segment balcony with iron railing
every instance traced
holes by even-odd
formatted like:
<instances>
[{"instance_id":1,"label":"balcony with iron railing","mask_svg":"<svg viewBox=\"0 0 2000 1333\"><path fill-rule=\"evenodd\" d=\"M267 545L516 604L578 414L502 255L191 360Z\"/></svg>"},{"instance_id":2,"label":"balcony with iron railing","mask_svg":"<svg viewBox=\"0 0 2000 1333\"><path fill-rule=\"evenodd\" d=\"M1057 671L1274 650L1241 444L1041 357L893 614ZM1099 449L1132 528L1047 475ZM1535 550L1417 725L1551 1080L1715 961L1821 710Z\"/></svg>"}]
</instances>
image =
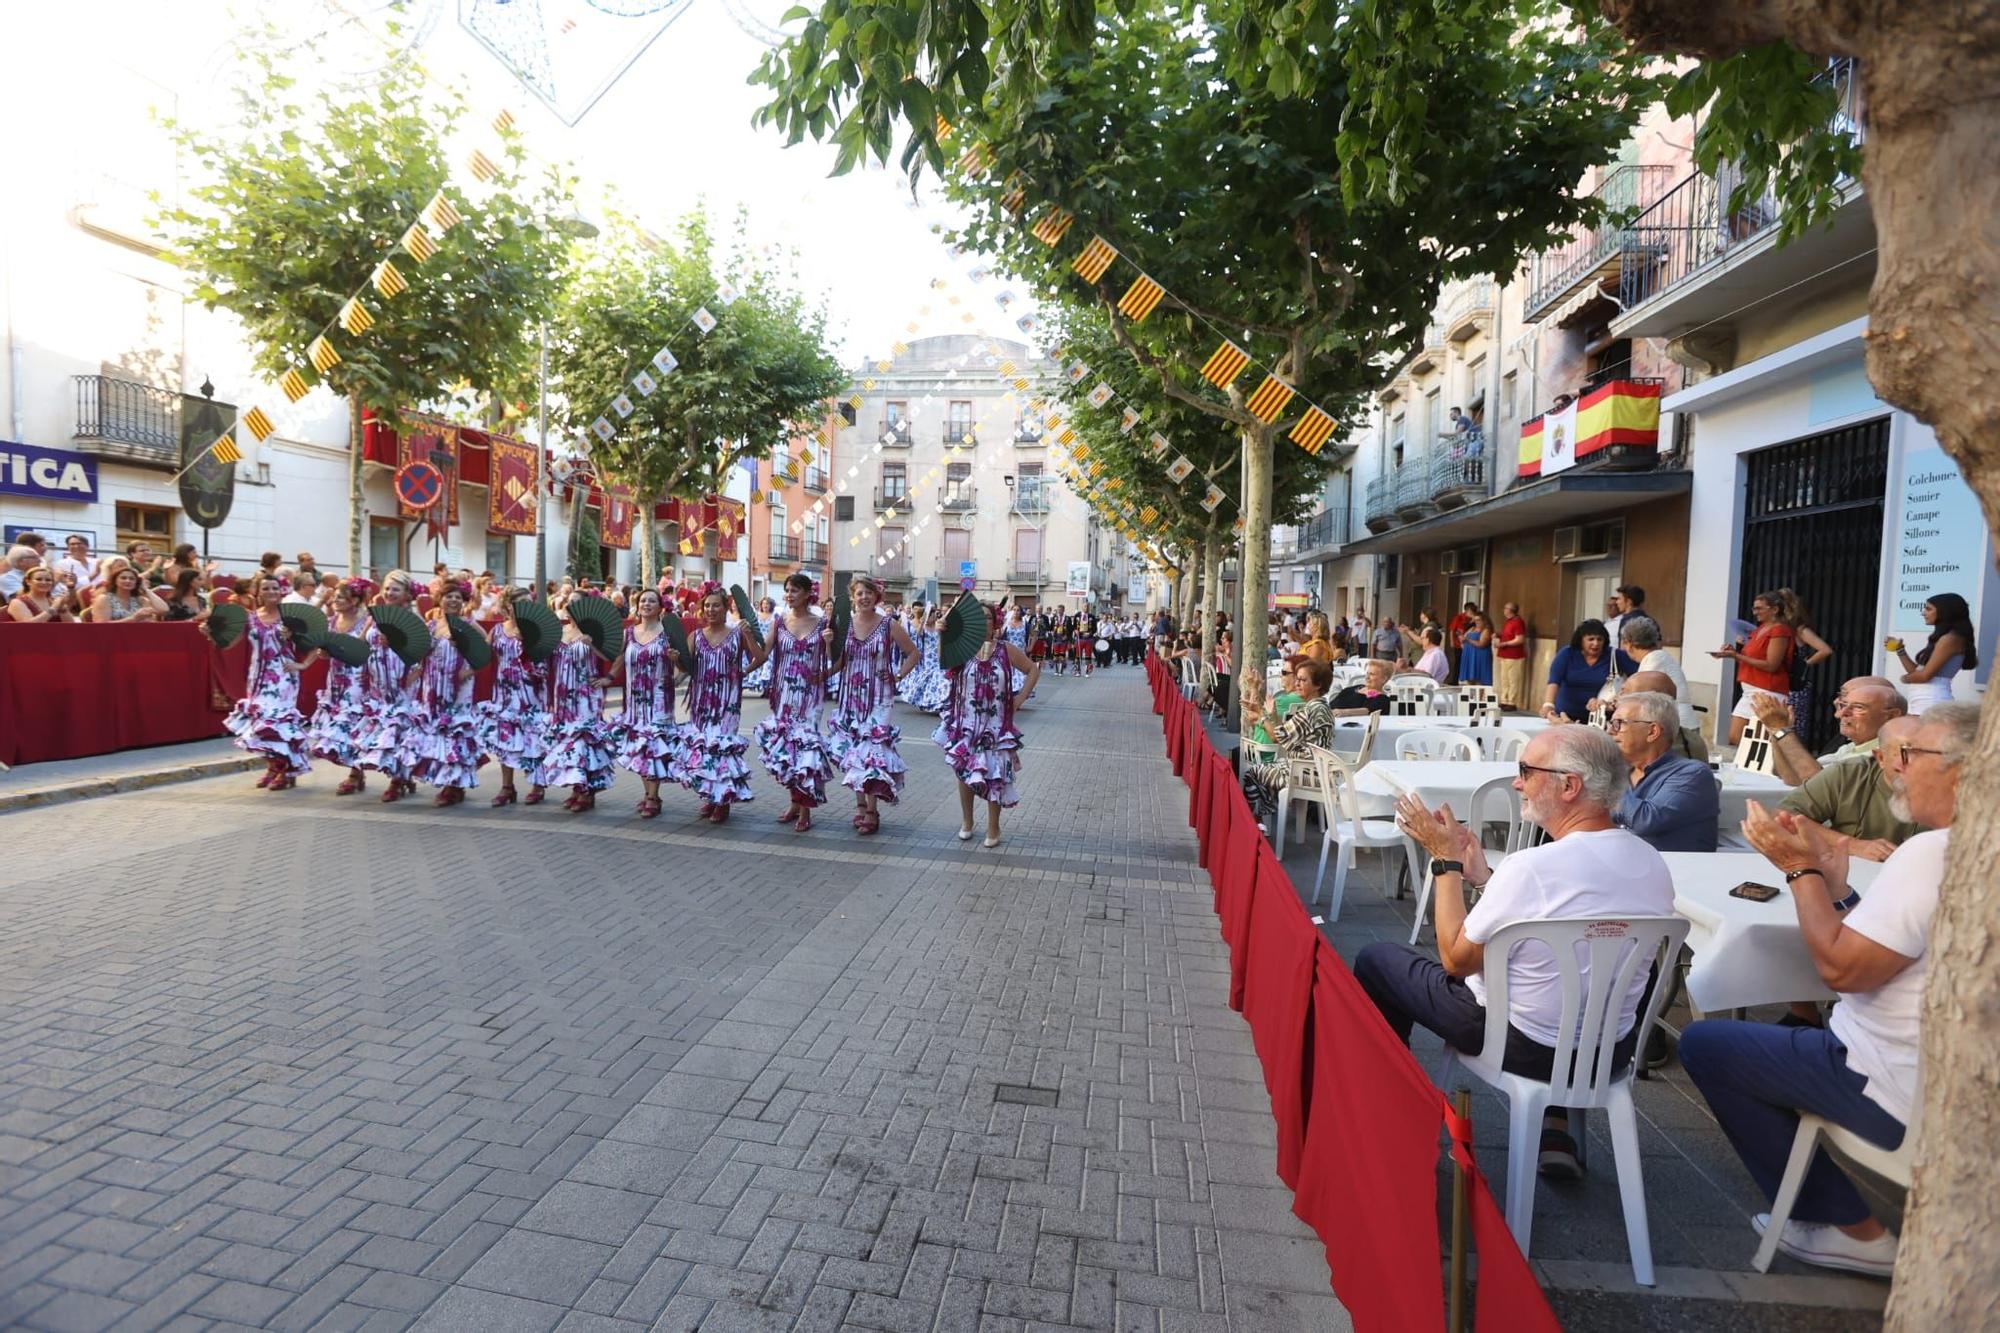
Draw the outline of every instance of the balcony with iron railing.
<instances>
[{"instance_id":1,"label":"balcony with iron railing","mask_svg":"<svg viewBox=\"0 0 2000 1333\"><path fill-rule=\"evenodd\" d=\"M1038 561L1026 562L1016 559L1009 562L1009 582L1013 584L1038 586L1045 582L1045 565Z\"/></svg>"},{"instance_id":2,"label":"balcony with iron railing","mask_svg":"<svg viewBox=\"0 0 2000 1333\"><path fill-rule=\"evenodd\" d=\"M945 422L941 430L941 440L947 447L957 444L967 448L975 447L977 443L977 430L973 421L953 420Z\"/></svg>"},{"instance_id":3,"label":"balcony with iron railing","mask_svg":"<svg viewBox=\"0 0 2000 1333\"><path fill-rule=\"evenodd\" d=\"M1437 511L1431 499L1429 473L1425 458L1408 458L1394 473L1395 491L1394 510L1398 519L1408 522L1430 516Z\"/></svg>"},{"instance_id":4,"label":"balcony with iron railing","mask_svg":"<svg viewBox=\"0 0 2000 1333\"><path fill-rule=\"evenodd\" d=\"M1351 513L1346 507L1324 509L1316 513L1298 528L1297 548L1301 558L1311 558L1336 550L1350 539Z\"/></svg>"},{"instance_id":5,"label":"balcony with iron railing","mask_svg":"<svg viewBox=\"0 0 2000 1333\"><path fill-rule=\"evenodd\" d=\"M1873 250L1875 237L1858 181L1842 179L1843 199L1823 226L1810 228L1781 247L1775 243L1785 210L1772 189L1744 192L1745 176L1734 163L1724 163L1714 175L1698 171L1685 177L1631 221L1634 254L1622 269L1619 295L1626 312L1615 322L1619 335L1665 336L1691 324L1703 324L1779 292L1791 292ZM1859 146L1864 140L1860 75L1853 59L1833 61L1813 82L1835 99L1829 128ZM1686 303L1694 288L1713 285L1711 309ZM1726 272L1729 282L1709 284Z\"/></svg>"},{"instance_id":6,"label":"balcony with iron railing","mask_svg":"<svg viewBox=\"0 0 2000 1333\"><path fill-rule=\"evenodd\" d=\"M1478 277L1461 281L1446 292L1439 308L1439 323L1447 340L1454 343L1464 342L1490 326L1497 294L1492 277Z\"/></svg>"},{"instance_id":7,"label":"balcony with iron railing","mask_svg":"<svg viewBox=\"0 0 2000 1333\"><path fill-rule=\"evenodd\" d=\"M809 565L822 565L827 562L828 544L815 538L807 537L803 542L802 562Z\"/></svg>"},{"instance_id":8,"label":"balcony with iron railing","mask_svg":"<svg viewBox=\"0 0 2000 1333\"><path fill-rule=\"evenodd\" d=\"M1371 478L1366 486L1363 516L1364 524L1372 534L1379 534L1388 530L1395 522L1395 496L1393 475L1385 474Z\"/></svg>"},{"instance_id":9,"label":"balcony with iron railing","mask_svg":"<svg viewBox=\"0 0 2000 1333\"><path fill-rule=\"evenodd\" d=\"M894 509L907 511L911 506L909 488L905 485L883 485L874 489L874 509L878 512Z\"/></svg>"},{"instance_id":10,"label":"balcony with iron railing","mask_svg":"<svg viewBox=\"0 0 2000 1333\"><path fill-rule=\"evenodd\" d=\"M908 582L911 578L911 563L907 551L897 551L878 556L878 562L873 571L877 577L891 581Z\"/></svg>"},{"instance_id":11,"label":"balcony with iron railing","mask_svg":"<svg viewBox=\"0 0 2000 1333\"><path fill-rule=\"evenodd\" d=\"M1042 427L1032 422L1024 420L1016 424L1013 439L1017 447L1038 447L1046 443L1046 434Z\"/></svg>"},{"instance_id":12,"label":"balcony with iron railing","mask_svg":"<svg viewBox=\"0 0 2000 1333\"><path fill-rule=\"evenodd\" d=\"M910 447L913 441L913 432L911 424L907 419L885 419L882 422L878 437L885 447Z\"/></svg>"},{"instance_id":13,"label":"balcony with iron railing","mask_svg":"<svg viewBox=\"0 0 2000 1333\"><path fill-rule=\"evenodd\" d=\"M73 439L81 452L166 469L179 468L185 395L169 389L102 375L75 375L76 420ZM214 402L213 406L225 427L234 423L237 408L232 403ZM197 398L195 404L202 407L204 400Z\"/></svg>"},{"instance_id":14,"label":"balcony with iron railing","mask_svg":"<svg viewBox=\"0 0 2000 1333\"><path fill-rule=\"evenodd\" d=\"M943 485L940 498L945 511L949 513L967 513L976 509L976 487L970 482L946 481Z\"/></svg>"},{"instance_id":15,"label":"balcony with iron railing","mask_svg":"<svg viewBox=\"0 0 2000 1333\"><path fill-rule=\"evenodd\" d=\"M810 465L803 470L802 483L806 490L816 492L823 492L827 489L828 481L828 473L825 469L816 465Z\"/></svg>"},{"instance_id":16,"label":"balcony with iron railing","mask_svg":"<svg viewBox=\"0 0 2000 1333\"><path fill-rule=\"evenodd\" d=\"M797 564L801 557L801 543L798 537L787 534L772 535L770 540L769 559L772 563Z\"/></svg>"},{"instance_id":17,"label":"balcony with iron railing","mask_svg":"<svg viewBox=\"0 0 2000 1333\"><path fill-rule=\"evenodd\" d=\"M1673 166L1666 164L1632 164L1612 169L1591 193L1603 204L1605 211L1597 224L1575 235L1568 244L1535 255L1523 317L1531 323L1587 283L1622 274L1635 241L1631 226L1633 216L1653 206L1672 187Z\"/></svg>"},{"instance_id":18,"label":"balcony with iron railing","mask_svg":"<svg viewBox=\"0 0 2000 1333\"><path fill-rule=\"evenodd\" d=\"M1044 514L1049 512L1049 488L1045 483L1023 479L1014 493L1012 508L1015 512L1023 514Z\"/></svg>"},{"instance_id":19,"label":"balcony with iron railing","mask_svg":"<svg viewBox=\"0 0 2000 1333\"><path fill-rule=\"evenodd\" d=\"M1439 434L1431 454L1429 491L1431 500L1439 510L1453 509L1486 497L1490 472L1486 455L1486 443L1479 431Z\"/></svg>"},{"instance_id":20,"label":"balcony with iron railing","mask_svg":"<svg viewBox=\"0 0 2000 1333\"><path fill-rule=\"evenodd\" d=\"M1427 324L1422 332L1420 341L1409 361L1407 371L1413 375L1422 375L1442 364L1445 346L1444 328L1440 323Z\"/></svg>"}]
</instances>

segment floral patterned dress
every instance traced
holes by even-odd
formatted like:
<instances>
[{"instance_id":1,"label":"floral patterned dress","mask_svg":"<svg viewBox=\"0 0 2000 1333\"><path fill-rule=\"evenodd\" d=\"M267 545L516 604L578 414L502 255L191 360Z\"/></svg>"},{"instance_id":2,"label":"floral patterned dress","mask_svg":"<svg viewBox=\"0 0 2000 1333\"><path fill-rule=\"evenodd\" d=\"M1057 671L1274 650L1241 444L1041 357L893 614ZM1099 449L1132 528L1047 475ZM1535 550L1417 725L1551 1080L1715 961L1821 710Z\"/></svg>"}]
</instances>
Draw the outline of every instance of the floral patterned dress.
<instances>
[{"instance_id":1,"label":"floral patterned dress","mask_svg":"<svg viewBox=\"0 0 2000 1333\"><path fill-rule=\"evenodd\" d=\"M773 712L754 729L765 768L774 780L790 791L796 801L810 807L824 803L833 761L821 729L829 674L826 642L815 619L815 627L804 639L794 635L782 616L774 624L771 644Z\"/></svg>"},{"instance_id":2,"label":"floral patterned dress","mask_svg":"<svg viewBox=\"0 0 2000 1333\"><path fill-rule=\"evenodd\" d=\"M675 694L672 668L667 656L668 640L663 627L650 644L639 640L631 627L626 628L624 651L625 681L623 710L612 724L618 763L642 778L686 782L688 774L687 739L675 716Z\"/></svg>"},{"instance_id":3,"label":"floral patterned dress","mask_svg":"<svg viewBox=\"0 0 2000 1333\"><path fill-rule=\"evenodd\" d=\"M600 661L589 638L565 640L554 656L554 708L549 721L548 746L531 779L538 786L580 786L594 793L609 788L614 774L614 757L609 730L603 717L602 689L595 683L600 674Z\"/></svg>"},{"instance_id":4,"label":"floral patterned dress","mask_svg":"<svg viewBox=\"0 0 2000 1333\"><path fill-rule=\"evenodd\" d=\"M941 710L949 694L949 682L941 668L940 655L941 630L933 628L919 630L913 637L920 654L920 665L903 680L898 694L905 702L925 712L936 713Z\"/></svg>"},{"instance_id":5,"label":"floral patterned dress","mask_svg":"<svg viewBox=\"0 0 2000 1333\"><path fill-rule=\"evenodd\" d=\"M702 628L689 634L696 658L689 698L690 719L684 731L684 772L678 779L697 793L705 803L726 805L754 800L747 757L748 739L740 734L741 702L747 651L744 645L745 627L740 624L730 627L720 643L711 643Z\"/></svg>"},{"instance_id":6,"label":"floral patterned dress","mask_svg":"<svg viewBox=\"0 0 2000 1333\"><path fill-rule=\"evenodd\" d=\"M549 722L546 701L546 676L542 666L524 659L520 637L497 626L490 636L495 655L494 688L490 699L478 704L482 750L505 767L531 772L547 751Z\"/></svg>"},{"instance_id":7,"label":"floral patterned dress","mask_svg":"<svg viewBox=\"0 0 2000 1333\"><path fill-rule=\"evenodd\" d=\"M951 673L951 689L939 725L931 739L944 750L957 779L980 797L1006 808L1018 804L1019 792L1015 779L1016 754L1025 742L1014 722L1013 693L1009 684L1014 672L1001 645L997 643Z\"/></svg>"},{"instance_id":8,"label":"floral patterned dress","mask_svg":"<svg viewBox=\"0 0 2000 1333\"><path fill-rule=\"evenodd\" d=\"M296 775L309 771L307 727L297 705L299 677L284 667L294 656L281 622L267 622L252 612L246 625L252 651L245 695L224 719L224 725L236 738L234 744L248 752L283 765L286 775Z\"/></svg>"},{"instance_id":9,"label":"floral patterned dress","mask_svg":"<svg viewBox=\"0 0 2000 1333\"><path fill-rule=\"evenodd\" d=\"M413 693L403 685L410 667L392 650L371 617L363 637L371 649L365 668L367 685L355 741L360 769L377 771L394 780L411 779L415 763L414 740L423 721Z\"/></svg>"},{"instance_id":10,"label":"floral patterned dress","mask_svg":"<svg viewBox=\"0 0 2000 1333\"><path fill-rule=\"evenodd\" d=\"M905 782L906 767L898 752L900 729L889 720L896 693L892 666L894 640L889 617L882 616L869 636L847 635L844 662L838 677L839 701L828 733L829 746L841 771L841 783L853 790L894 804Z\"/></svg>"},{"instance_id":11,"label":"floral patterned dress","mask_svg":"<svg viewBox=\"0 0 2000 1333\"><path fill-rule=\"evenodd\" d=\"M473 679L469 673L461 683L459 676L467 664L443 623L434 623L431 650L424 662L415 694L421 719L412 740L416 756L412 776L436 787L472 788L477 785L477 772L484 759L481 714L472 701Z\"/></svg>"},{"instance_id":12,"label":"floral patterned dress","mask_svg":"<svg viewBox=\"0 0 2000 1333\"><path fill-rule=\"evenodd\" d=\"M1010 644L1020 649L1024 656L1028 653L1029 629L1025 622L1011 616L998 637L1001 643ZM1025 682L1025 673L1010 668L1011 672L1009 689L1017 692Z\"/></svg>"},{"instance_id":13,"label":"floral patterned dress","mask_svg":"<svg viewBox=\"0 0 2000 1333\"><path fill-rule=\"evenodd\" d=\"M368 691L367 662L352 668L329 656L329 669L308 726L310 756L346 768L358 768L362 762L358 741ZM357 616L357 624L344 632L351 633L363 627L363 617Z\"/></svg>"}]
</instances>

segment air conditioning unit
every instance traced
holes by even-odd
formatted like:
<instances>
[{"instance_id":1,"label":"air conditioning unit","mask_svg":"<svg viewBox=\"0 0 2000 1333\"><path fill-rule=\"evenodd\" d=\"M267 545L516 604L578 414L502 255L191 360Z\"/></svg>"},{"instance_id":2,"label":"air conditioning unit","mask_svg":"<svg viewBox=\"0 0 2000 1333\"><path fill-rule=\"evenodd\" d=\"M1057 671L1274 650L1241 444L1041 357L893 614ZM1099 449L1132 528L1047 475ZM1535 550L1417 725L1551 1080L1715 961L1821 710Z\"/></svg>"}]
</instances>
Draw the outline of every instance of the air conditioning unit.
<instances>
[{"instance_id":1,"label":"air conditioning unit","mask_svg":"<svg viewBox=\"0 0 2000 1333\"><path fill-rule=\"evenodd\" d=\"M1555 529L1553 535L1553 558L1557 563L1578 559L1582 546L1582 527L1570 526Z\"/></svg>"},{"instance_id":2,"label":"air conditioning unit","mask_svg":"<svg viewBox=\"0 0 2000 1333\"><path fill-rule=\"evenodd\" d=\"M1554 560L1558 563L1575 562L1599 559L1619 554L1622 550L1623 529L1622 523L1612 522L1585 526L1557 528L1554 532Z\"/></svg>"},{"instance_id":3,"label":"air conditioning unit","mask_svg":"<svg viewBox=\"0 0 2000 1333\"><path fill-rule=\"evenodd\" d=\"M1461 568L1459 559L1460 553L1455 550L1446 550L1440 553L1439 570L1441 574L1449 575L1467 572Z\"/></svg>"}]
</instances>

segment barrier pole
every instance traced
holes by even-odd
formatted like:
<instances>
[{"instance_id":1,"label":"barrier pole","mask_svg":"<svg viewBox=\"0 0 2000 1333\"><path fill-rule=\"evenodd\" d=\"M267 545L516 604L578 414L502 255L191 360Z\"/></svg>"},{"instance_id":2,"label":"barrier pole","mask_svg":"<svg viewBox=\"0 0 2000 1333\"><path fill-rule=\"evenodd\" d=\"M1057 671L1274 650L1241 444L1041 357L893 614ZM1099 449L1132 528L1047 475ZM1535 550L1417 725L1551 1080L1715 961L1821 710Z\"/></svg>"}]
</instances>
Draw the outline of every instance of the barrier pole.
<instances>
[{"instance_id":1,"label":"barrier pole","mask_svg":"<svg viewBox=\"0 0 2000 1333\"><path fill-rule=\"evenodd\" d=\"M1466 1325L1466 1263L1469 1240L1468 1174L1454 1152L1453 1168L1448 1326L1449 1333L1464 1333ZM1470 1111L1469 1089L1461 1088L1453 1093L1454 1110L1461 1121L1468 1120Z\"/></svg>"}]
</instances>

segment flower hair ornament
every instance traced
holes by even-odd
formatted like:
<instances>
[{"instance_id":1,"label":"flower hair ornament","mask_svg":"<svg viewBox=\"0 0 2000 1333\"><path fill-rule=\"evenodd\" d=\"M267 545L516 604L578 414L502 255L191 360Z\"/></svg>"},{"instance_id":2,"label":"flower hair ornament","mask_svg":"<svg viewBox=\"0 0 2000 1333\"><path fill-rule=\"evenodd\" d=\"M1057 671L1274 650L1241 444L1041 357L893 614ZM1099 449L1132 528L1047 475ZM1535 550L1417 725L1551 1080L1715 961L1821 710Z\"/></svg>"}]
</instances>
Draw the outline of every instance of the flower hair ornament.
<instances>
[{"instance_id":1,"label":"flower hair ornament","mask_svg":"<svg viewBox=\"0 0 2000 1333\"><path fill-rule=\"evenodd\" d=\"M705 601L709 595L726 595L725 590L719 582L711 579L704 581L699 587L696 597L696 601Z\"/></svg>"},{"instance_id":2,"label":"flower hair ornament","mask_svg":"<svg viewBox=\"0 0 2000 1333\"><path fill-rule=\"evenodd\" d=\"M340 586L345 591L356 601L365 603L376 591L376 585L366 578L354 577L344 581Z\"/></svg>"}]
</instances>

